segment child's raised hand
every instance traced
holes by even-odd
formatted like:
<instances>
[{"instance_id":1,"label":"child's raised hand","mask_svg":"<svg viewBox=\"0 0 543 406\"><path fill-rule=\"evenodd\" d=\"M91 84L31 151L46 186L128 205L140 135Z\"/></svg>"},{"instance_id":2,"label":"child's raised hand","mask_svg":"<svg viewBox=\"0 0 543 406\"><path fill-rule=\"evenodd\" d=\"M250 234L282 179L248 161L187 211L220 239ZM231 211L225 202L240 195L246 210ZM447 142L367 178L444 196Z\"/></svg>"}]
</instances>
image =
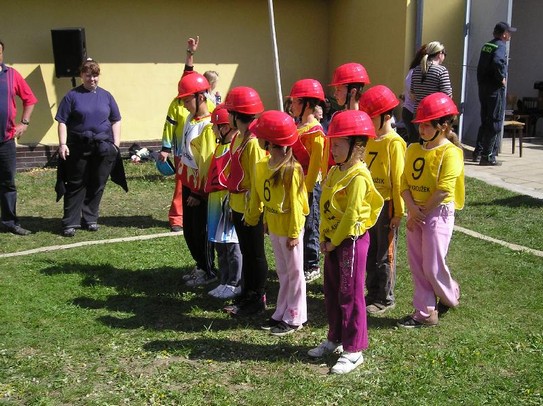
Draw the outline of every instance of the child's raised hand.
<instances>
[{"instance_id":1,"label":"child's raised hand","mask_svg":"<svg viewBox=\"0 0 543 406\"><path fill-rule=\"evenodd\" d=\"M195 53L198 47L199 41L199 36L196 36L196 39L192 38L192 37L188 39L187 44L187 49L191 51L193 53Z\"/></svg>"}]
</instances>

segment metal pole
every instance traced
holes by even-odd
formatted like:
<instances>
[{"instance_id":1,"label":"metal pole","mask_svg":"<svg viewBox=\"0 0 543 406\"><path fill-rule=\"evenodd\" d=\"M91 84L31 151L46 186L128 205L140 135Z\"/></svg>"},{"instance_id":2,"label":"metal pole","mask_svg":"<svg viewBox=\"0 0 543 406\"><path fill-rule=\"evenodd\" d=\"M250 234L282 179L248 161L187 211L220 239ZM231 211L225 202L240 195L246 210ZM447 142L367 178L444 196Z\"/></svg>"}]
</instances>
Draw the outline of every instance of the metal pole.
<instances>
[{"instance_id":1,"label":"metal pole","mask_svg":"<svg viewBox=\"0 0 543 406\"><path fill-rule=\"evenodd\" d=\"M269 16L272 41L272 45L274 54L274 65L276 84L277 99L278 105L278 110L283 111L283 100L281 87L281 83L279 61L277 43L275 27L274 14L273 0L268 0Z\"/></svg>"}]
</instances>

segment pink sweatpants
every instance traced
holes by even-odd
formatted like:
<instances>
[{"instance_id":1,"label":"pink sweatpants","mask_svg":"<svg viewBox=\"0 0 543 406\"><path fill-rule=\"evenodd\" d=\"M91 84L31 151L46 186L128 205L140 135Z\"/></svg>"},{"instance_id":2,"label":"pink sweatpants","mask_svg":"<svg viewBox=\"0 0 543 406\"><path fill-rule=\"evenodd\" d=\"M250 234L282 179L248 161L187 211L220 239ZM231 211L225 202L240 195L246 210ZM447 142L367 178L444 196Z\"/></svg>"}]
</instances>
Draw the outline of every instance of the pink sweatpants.
<instances>
[{"instance_id":1,"label":"pink sweatpants","mask_svg":"<svg viewBox=\"0 0 543 406\"><path fill-rule=\"evenodd\" d=\"M288 324L298 326L306 322L307 318L306 284L303 269L303 229L299 237L299 243L292 251L287 248L286 244L288 237L283 237L270 233L270 238L274 252L277 273L279 281L279 290L277 300L276 309L272 317L274 320L283 321Z\"/></svg>"},{"instance_id":2,"label":"pink sweatpants","mask_svg":"<svg viewBox=\"0 0 543 406\"><path fill-rule=\"evenodd\" d=\"M455 307L459 304L460 291L458 283L452 278L445 260L452 235L454 223L454 202L449 204L439 206L426 216L425 224L417 224L413 231L407 231L407 238L408 258L414 286L414 293L413 304L415 308L414 318L420 320L427 318L436 307L436 295L446 306Z\"/></svg>"}]
</instances>

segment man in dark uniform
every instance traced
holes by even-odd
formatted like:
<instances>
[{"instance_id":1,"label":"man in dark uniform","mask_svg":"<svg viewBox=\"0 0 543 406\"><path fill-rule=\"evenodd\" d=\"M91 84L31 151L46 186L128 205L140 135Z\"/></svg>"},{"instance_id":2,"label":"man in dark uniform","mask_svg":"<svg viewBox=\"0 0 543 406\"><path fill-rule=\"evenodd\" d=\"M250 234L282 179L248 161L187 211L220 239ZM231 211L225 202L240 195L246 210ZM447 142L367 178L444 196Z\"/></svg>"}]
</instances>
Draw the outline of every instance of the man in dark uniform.
<instances>
[{"instance_id":1,"label":"man in dark uniform","mask_svg":"<svg viewBox=\"0 0 543 406\"><path fill-rule=\"evenodd\" d=\"M502 128L505 103L505 89L507 77L507 65L506 44L511 38L511 33L517 30L505 22L498 22L493 31L494 38L482 46L477 71L478 88L479 92L481 124L479 130L475 149L473 153L473 162L480 161L480 165L487 166L499 165L496 159L498 148L497 138Z\"/></svg>"}]
</instances>

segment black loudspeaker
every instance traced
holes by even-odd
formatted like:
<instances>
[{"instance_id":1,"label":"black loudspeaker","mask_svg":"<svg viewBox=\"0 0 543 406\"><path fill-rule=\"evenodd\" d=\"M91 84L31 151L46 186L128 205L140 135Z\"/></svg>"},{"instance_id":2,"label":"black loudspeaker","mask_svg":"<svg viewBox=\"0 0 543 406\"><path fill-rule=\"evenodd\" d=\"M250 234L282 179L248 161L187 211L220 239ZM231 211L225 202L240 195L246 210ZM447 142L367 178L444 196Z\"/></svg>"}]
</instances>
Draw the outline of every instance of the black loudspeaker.
<instances>
[{"instance_id":1,"label":"black loudspeaker","mask_svg":"<svg viewBox=\"0 0 543 406\"><path fill-rule=\"evenodd\" d=\"M82 63L86 60L87 56L85 34L85 28L77 27L79 28L63 28L51 30L55 69L56 78L65 77L75 77L79 76L79 69Z\"/></svg>"}]
</instances>

